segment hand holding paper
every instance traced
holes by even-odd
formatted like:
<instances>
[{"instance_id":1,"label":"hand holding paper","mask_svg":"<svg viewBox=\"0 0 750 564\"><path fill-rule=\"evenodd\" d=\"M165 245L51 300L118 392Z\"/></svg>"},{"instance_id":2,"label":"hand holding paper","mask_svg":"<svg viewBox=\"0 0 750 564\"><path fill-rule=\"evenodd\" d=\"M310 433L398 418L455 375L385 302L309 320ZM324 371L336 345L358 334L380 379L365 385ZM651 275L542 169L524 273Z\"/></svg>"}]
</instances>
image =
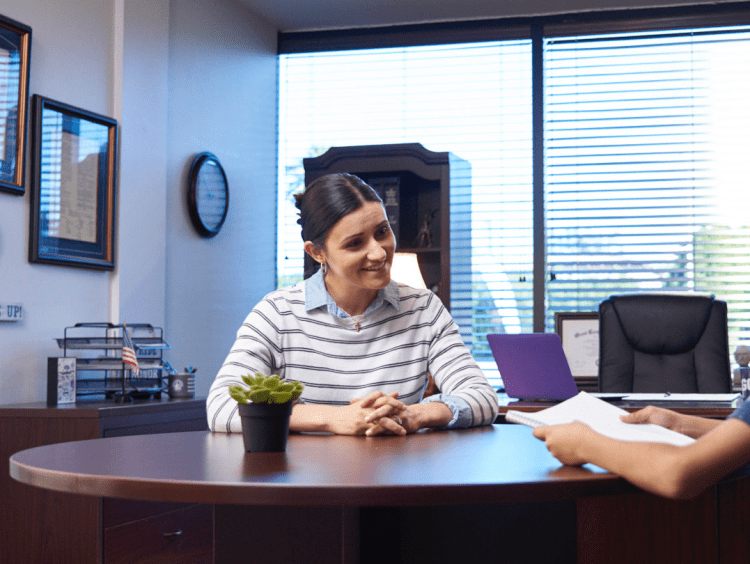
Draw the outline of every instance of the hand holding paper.
<instances>
[{"instance_id":1,"label":"hand holding paper","mask_svg":"<svg viewBox=\"0 0 750 564\"><path fill-rule=\"evenodd\" d=\"M506 413L506 420L527 425L533 427L554 425L570 423L577 421L587 425L596 432L615 439L629 441L659 442L682 446L693 443L695 439L654 424L632 424L621 421L620 417L628 412L597 398L585 392L581 392L575 396L555 406L533 413L528 413L511 410Z\"/></svg>"}]
</instances>

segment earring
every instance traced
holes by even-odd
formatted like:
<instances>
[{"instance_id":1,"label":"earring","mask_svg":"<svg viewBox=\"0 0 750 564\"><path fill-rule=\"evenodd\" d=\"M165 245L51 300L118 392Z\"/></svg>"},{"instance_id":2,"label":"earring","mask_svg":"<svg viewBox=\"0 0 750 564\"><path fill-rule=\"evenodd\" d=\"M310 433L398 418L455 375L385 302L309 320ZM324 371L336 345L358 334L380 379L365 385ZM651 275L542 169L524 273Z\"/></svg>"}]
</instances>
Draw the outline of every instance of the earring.
<instances>
[{"instance_id":1,"label":"earring","mask_svg":"<svg viewBox=\"0 0 750 564\"><path fill-rule=\"evenodd\" d=\"M328 269L327 264L323 262L324 263L320 263L320 268L324 276L327 274Z\"/></svg>"}]
</instances>

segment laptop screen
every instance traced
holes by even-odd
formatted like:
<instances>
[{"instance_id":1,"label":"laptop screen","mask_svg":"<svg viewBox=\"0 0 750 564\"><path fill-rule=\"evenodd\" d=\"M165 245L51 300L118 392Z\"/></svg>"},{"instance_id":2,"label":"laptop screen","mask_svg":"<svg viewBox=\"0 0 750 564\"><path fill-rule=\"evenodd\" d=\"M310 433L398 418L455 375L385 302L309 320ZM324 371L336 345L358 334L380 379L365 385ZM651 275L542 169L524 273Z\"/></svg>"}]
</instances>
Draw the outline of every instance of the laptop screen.
<instances>
[{"instance_id":1,"label":"laptop screen","mask_svg":"<svg viewBox=\"0 0 750 564\"><path fill-rule=\"evenodd\" d=\"M497 365L508 397L527 400L559 401L575 396L578 392L558 335L545 333L532 333L530 334L487 334L491 351Z\"/></svg>"}]
</instances>

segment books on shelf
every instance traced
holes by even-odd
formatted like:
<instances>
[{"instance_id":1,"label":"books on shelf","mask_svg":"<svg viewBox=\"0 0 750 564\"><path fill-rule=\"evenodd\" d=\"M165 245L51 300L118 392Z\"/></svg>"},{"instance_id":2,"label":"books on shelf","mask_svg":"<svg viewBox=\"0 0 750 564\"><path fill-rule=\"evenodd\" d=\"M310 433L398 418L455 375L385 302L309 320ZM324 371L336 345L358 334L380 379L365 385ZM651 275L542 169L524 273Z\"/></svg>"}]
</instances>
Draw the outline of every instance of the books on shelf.
<instances>
[{"instance_id":1,"label":"books on shelf","mask_svg":"<svg viewBox=\"0 0 750 564\"><path fill-rule=\"evenodd\" d=\"M694 439L688 436L654 424L629 424L620 420L620 416L627 415L627 411L582 391L575 396L551 407L537 412L523 412L515 410L510 410L506 413L505 420L533 427L563 424L578 421L586 424L598 433L615 439L629 441L662 442L679 446L683 446L693 443Z\"/></svg>"},{"instance_id":2,"label":"books on shelf","mask_svg":"<svg viewBox=\"0 0 750 564\"><path fill-rule=\"evenodd\" d=\"M397 243L399 240L399 219L400 197L400 177L399 176L388 177L368 178L368 183L383 201L387 217Z\"/></svg>"}]
</instances>

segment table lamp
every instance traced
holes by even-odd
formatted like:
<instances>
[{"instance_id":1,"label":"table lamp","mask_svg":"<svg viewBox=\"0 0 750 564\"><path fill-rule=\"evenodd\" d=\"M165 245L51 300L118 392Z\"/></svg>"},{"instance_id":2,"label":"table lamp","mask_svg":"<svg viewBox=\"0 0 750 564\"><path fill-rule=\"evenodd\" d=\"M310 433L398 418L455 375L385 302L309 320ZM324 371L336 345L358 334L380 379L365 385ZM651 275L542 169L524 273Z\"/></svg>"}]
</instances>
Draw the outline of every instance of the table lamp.
<instances>
[{"instance_id":1,"label":"table lamp","mask_svg":"<svg viewBox=\"0 0 750 564\"><path fill-rule=\"evenodd\" d=\"M427 287L421 274L416 253L395 252L393 262L391 269L391 278L396 281L414 288L426 289Z\"/></svg>"}]
</instances>

